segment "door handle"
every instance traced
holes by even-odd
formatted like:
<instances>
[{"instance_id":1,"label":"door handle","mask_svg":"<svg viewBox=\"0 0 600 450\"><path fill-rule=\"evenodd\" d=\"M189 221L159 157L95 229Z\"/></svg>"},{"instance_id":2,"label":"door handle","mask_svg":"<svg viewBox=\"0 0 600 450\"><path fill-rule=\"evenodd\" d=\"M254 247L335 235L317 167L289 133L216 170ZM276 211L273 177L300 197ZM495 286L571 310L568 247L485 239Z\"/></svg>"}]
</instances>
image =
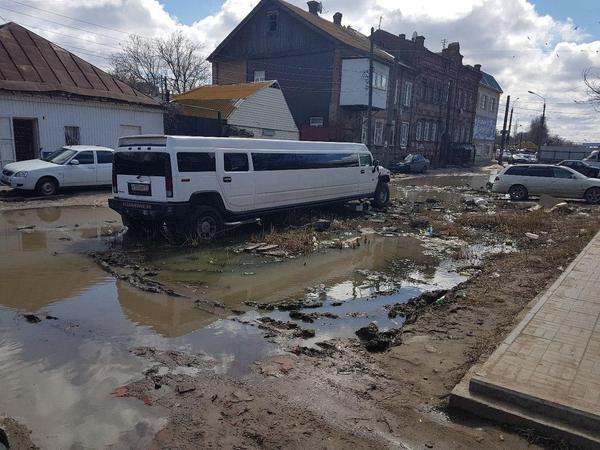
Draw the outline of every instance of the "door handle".
<instances>
[{"instance_id":1,"label":"door handle","mask_svg":"<svg viewBox=\"0 0 600 450\"><path fill-rule=\"evenodd\" d=\"M363 168L360 172L361 174L365 174L365 170Z\"/></svg>"},{"instance_id":2,"label":"door handle","mask_svg":"<svg viewBox=\"0 0 600 450\"><path fill-rule=\"evenodd\" d=\"M229 176L225 177L223 177L223 182L230 183L232 182L232 178Z\"/></svg>"}]
</instances>

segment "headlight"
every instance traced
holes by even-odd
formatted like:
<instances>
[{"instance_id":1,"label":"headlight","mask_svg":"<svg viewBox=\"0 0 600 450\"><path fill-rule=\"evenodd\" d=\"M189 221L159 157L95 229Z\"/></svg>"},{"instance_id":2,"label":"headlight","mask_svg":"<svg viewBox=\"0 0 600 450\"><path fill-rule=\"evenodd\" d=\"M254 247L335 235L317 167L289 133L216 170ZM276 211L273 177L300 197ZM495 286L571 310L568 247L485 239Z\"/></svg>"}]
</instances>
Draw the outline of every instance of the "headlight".
<instances>
[{"instance_id":1,"label":"headlight","mask_svg":"<svg viewBox=\"0 0 600 450\"><path fill-rule=\"evenodd\" d=\"M26 171L20 171L16 173L15 172L14 177L26 177L28 176L28 172Z\"/></svg>"}]
</instances>

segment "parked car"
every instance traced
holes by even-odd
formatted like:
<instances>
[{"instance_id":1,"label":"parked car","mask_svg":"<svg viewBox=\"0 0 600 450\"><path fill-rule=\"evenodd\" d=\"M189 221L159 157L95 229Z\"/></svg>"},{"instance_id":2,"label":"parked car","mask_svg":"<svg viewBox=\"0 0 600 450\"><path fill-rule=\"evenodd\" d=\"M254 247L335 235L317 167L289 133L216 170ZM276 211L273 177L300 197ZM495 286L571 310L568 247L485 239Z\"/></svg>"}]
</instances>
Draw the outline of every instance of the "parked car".
<instances>
[{"instance_id":1,"label":"parked car","mask_svg":"<svg viewBox=\"0 0 600 450\"><path fill-rule=\"evenodd\" d=\"M590 203L600 203L600 179L589 178L577 172L571 168L553 165L514 165L503 169L494 180L492 191L500 193L508 193L512 200L518 201L525 200L531 195L537 196L544 194L559 197L584 199Z\"/></svg>"},{"instance_id":2,"label":"parked car","mask_svg":"<svg viewBox=\"0 0 600 450\"><path fill-rule=\"evenodd\" d=\"M583 161L594 167L596 167L600 168L600 151L598 150L593 150L588 156L583 159Z\"/></svg>"},{"instance_id":3,"label":"parked car","mask_svg":"<svg viewBox=\"0 0 600 450\"><path fill-rule=\"evenodd\" d=\"M430 160L419 154L409 154L403 161L393 164L389 169L394 173L425 173L430 167Z\"/></svg>"},{"instance_id":4,"label":"parked car","mask_svg":"<svg viewBox=\"0 0 600 450\"><path fill-rule=\"evenodd\" d=\"M558 163L559 166L563 166L568 167L586 176L586 177L599 178L600 168L592 166L592 165L584 161L576 160L565 160Z\"/></svg>"},{"instance_id":5,"label":"parked car","mask_svg":"<svg viewBox=\"0 0 600 450\"><path fill-rule=\"evenodd\" d=\"M78 145L64 147L43 159L36 159L16 162L5 165L0 176L0 182L5 185L17 189L37 191L41 195L48 196L56 194L61 187L93 186L100 185L110 185L112 178L112 163L114 150L106 147Z\"/></svg>"},{"instance_id":6,"label":"parked car","mask_svg":"<svg viewBox=\"0 0 600 450\"><path fill-rule=\"evenodd\" d=\"M183 235L206 241L213 240L224 226L235 225L275 212L303 207L347 202L356 199L373 199L377 207L388 204L390 172L376 162L364 144L289 141L173 136L138 136L121 138L115 155L113 167L113 198L109 200L109 206L121 215L124 223L131 230L152 229L162 223L175 235Z\"/></svg>"}]
</instances>

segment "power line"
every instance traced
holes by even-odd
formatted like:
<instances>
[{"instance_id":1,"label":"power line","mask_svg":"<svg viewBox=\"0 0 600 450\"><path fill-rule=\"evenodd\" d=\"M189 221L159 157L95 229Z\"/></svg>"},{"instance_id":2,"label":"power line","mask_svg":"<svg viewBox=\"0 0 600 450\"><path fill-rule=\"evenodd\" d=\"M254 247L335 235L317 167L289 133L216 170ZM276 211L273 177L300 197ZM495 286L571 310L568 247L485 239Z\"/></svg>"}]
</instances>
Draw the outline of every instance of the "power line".
<instances>
[{"instance_id":1,"label":"power line","mask_svg":"<svg viewBox=\"0 0 600 450\"><path fill-rule=\"evenodd\" d=\"M93 34L109 39L114 40L118 42L120 40L115 37L92 31L91 30L64 24L59 22L53 21L49 19L41 19L42 20L57 25L65 27L70 28L88 33ZM33 18L39 20L40 18L36 16L22 12L13 10L2 6L0 6L0 9L6 10L11 12Z\"/></svg>"},{"instance_id":2,"label":"power line","mask_svg":"<svg viewBox=\"0 0 600 450\"><path fill-rule=\"evenodd\" d=\"M79 22L105 29L111 31L113 31L127 35L130 35L131 33L109 27L91 22L80 19L75 18L65 15L44 9L28 4L15 0L8 0L14 3L34 9L68 19Z\"/></svg>"}]
</instances>

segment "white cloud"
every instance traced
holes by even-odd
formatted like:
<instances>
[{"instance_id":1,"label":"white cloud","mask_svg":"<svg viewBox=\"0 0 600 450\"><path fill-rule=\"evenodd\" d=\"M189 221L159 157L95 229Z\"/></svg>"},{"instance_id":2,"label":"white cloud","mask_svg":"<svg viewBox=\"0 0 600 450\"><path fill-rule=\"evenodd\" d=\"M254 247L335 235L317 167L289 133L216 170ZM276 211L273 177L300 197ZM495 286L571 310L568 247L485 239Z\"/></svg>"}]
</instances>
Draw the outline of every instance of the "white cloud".
<instances>
[{"instance_id":1,"label":"white cloud","mask_svg":"<svg viewBox=\"0 0 600 450\"><path fill-rule=\"evenodd\" d=\"M600 116L590 108L573 102L584 97L582 71L591 66L600 66L600 41L594 41L582 30L575 27L571 20L562 21L539 13L528 0L467 0L456 2L440 0L324 0L324 17L329 18L338 10L344 14L343 22L366 33L381 20L383 28L395 34L406 33L409 37L415 30L426 37L426 44L431 50L440 51L442 38L459 42L467 64L481 63L484 70L496 76L507 95L520 99L515 110L520 123L528 122L541 108L541 101L526 92L534 89L548 98L548 123L552 131L575 140L600 140L597 133L600 123ZM182 25L165 10L164 3L155 0L64 0L59 2L39 4L41 8L122 31L148 36L163 35L179 28L205 44L208 53L233 29L259 0L225 0L217 13L201 18L190 26ZM9 5L11 9L37 16L33 18L0 9L0 14L8 19L43 28L33 30L70 49L79 49L82 57L102 66L107 64L106 56L117 49L126 38L125 34L76 22L24 7ZM306 0L290 0L305 9ZM72 26L60 26L46 21L52 20Z\"/></svg>"}]
</instances>

